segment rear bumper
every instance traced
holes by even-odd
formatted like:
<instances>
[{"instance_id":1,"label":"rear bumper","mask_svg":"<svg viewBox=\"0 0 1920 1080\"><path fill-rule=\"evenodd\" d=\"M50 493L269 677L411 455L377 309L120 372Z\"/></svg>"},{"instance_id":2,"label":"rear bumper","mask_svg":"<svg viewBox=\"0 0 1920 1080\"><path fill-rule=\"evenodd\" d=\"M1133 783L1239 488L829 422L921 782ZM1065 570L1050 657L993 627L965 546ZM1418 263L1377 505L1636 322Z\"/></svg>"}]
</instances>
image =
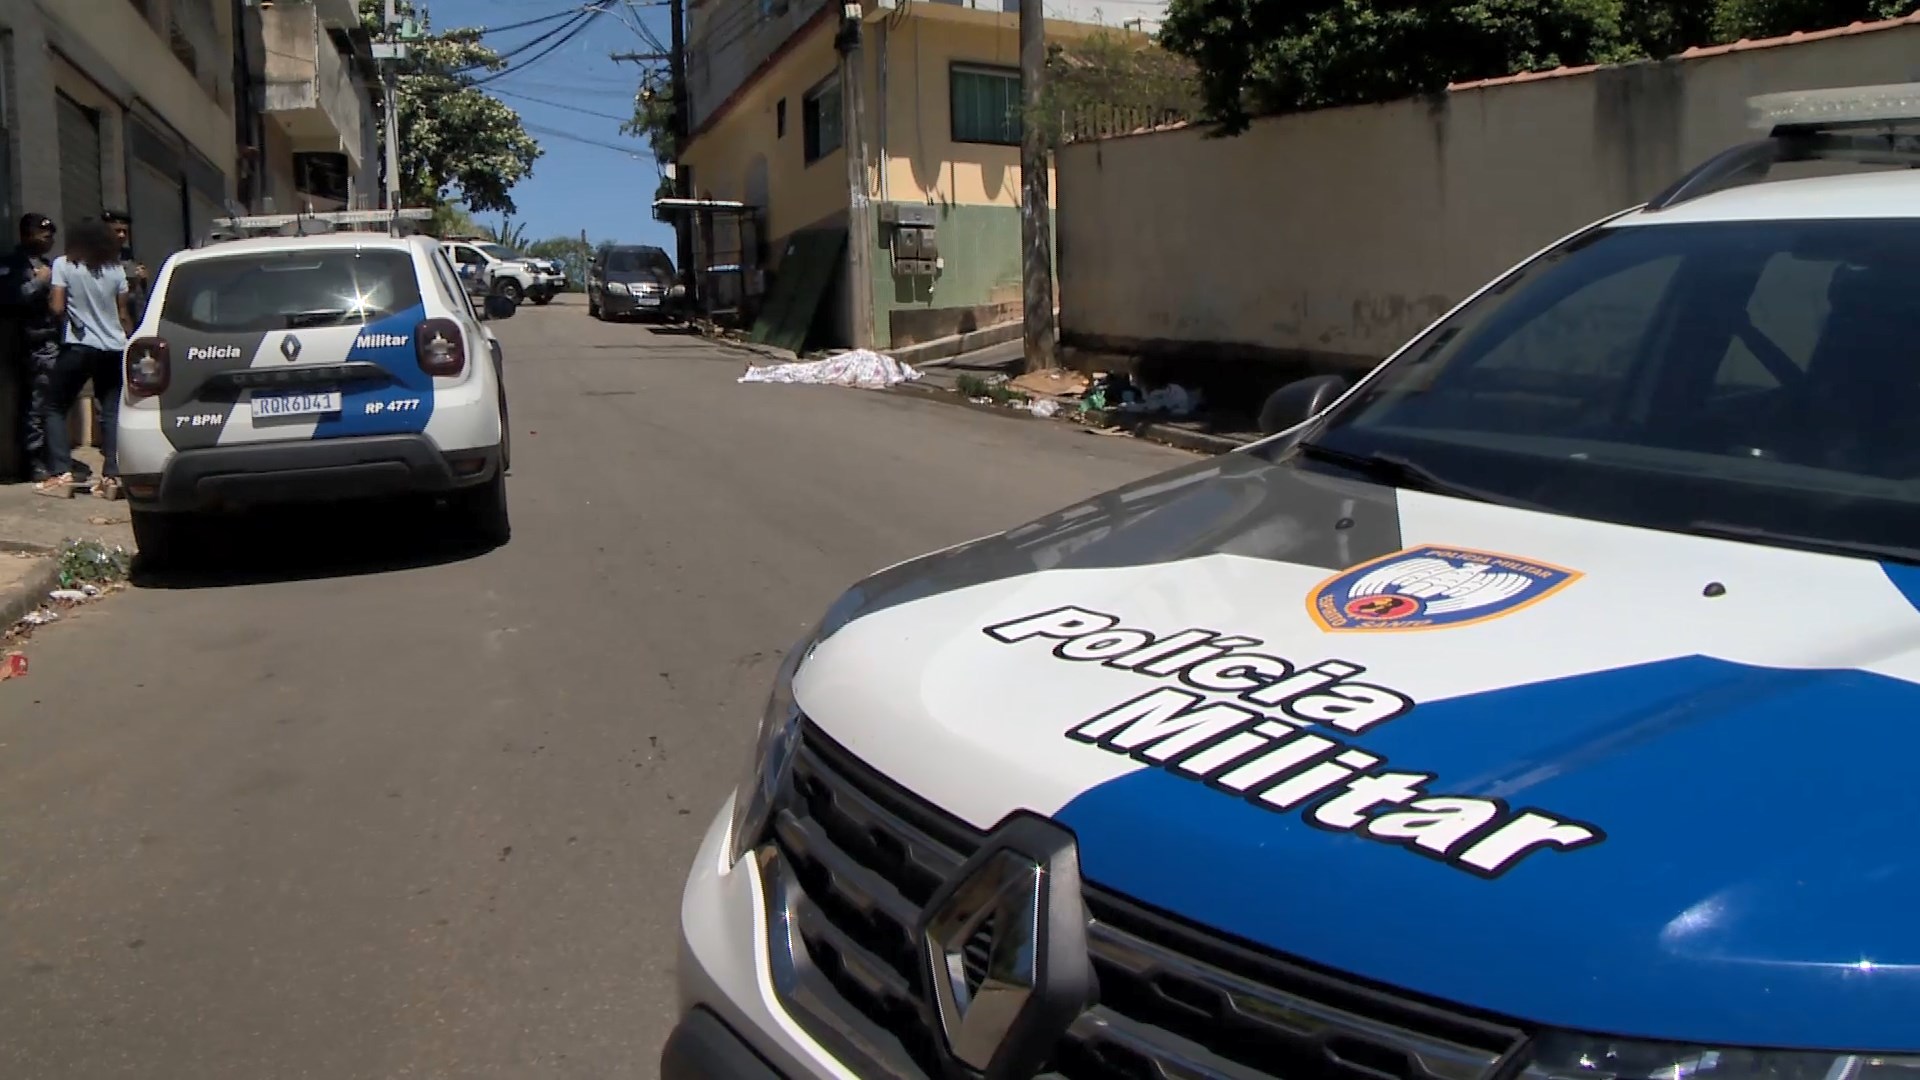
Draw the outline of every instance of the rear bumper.
<instances>
[{"instance_id":1,"label":"rear bumper","mask_svg":"<svg viewBox=\"0 0 1920 1080\"><path fill-rule=\"evenodd\" d=\"M171 512L235 509L264 505L446 492L491 481L501 466L498 446L444 453L424 434L404 434L327 439L293 443L242 444L182 451L173 456L160 474L122 476L130 504L145 510Z\"/></svg>"},{"instance_id":2,"label":"rear bumper","mask_svg":"<svg viewBox=\"0 0 1920 1080\"><path fill-rule=\"evenodd\" d=\"M711 1077L725 1077L737 1080L787 1080L710 1010L697 1007L681 1019L672 1032L663 1050L660 1068L661 1080L704 1080Z\"/></svg>"}]
</instances>

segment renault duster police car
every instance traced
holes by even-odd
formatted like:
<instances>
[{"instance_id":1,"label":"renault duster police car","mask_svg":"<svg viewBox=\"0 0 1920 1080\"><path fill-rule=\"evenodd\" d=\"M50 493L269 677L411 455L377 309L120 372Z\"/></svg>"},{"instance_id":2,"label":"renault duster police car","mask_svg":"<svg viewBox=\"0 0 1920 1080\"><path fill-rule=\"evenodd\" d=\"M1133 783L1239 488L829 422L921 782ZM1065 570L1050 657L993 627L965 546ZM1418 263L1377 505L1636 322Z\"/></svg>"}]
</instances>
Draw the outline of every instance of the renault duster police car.
<instances>
[{"instance_id":1,"label":"renault duster police car","mask_svg":"<svg viewBox=\"0 0 1920 1080\"><path fill-rule=\"evenodd\" d=\"M175 255L160 272L144 320L129 340L119 418L118 460L142 557L164 561L176 552L183 531L208 514L274 503L419 493L452 500L459 526L483 543L503 543L510 531L505 478L510 461L503 356L438 244L429 238L357 233L231 240ZM486 310L494 317L511 315L512 305L494 296Z\"/></svg>"},{"instance_id":2,"label":"renault duster police car","mask_svg":"<svg viewBox=\"0 0 1920 1080\"><path fill-rule=\"evenodd\" d=\"M1920 919L1916 919L1920 735L1920 171L1754 181L1786 161L1919 164L1917 86L1756 101L1773 134L1715 159L1656 199L1557 241L1457 307L1350 389L1319 379L1281 392L1272 439L1093 499L1036 522L884 571L850 589L785 659L748 770L699 848L682 903L681 1020L662 1054L665 1076L1199 1077L1382 1080L1895 1080L1920 1074Z\"/></svg>"}]
</instances>

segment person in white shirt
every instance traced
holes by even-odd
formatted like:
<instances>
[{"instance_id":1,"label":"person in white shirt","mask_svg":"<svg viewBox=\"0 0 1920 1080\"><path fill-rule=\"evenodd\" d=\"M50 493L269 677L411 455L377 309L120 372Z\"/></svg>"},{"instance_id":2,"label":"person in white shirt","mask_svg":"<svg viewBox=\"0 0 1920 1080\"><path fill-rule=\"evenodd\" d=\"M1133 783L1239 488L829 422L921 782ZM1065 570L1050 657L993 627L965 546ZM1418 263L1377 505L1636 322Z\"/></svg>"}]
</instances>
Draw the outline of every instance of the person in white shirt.
<instances>
[{"instance_id":1,"label":"person in white shirt","mask_svg":"<svg viewBox=\"0 0 1920 1080\"><path fill-rule=\"evenodd\" d=\"M63 346L55 369L52 390L44 414L49 478L35 486L36 493L69 498L76 483L67 415L90 379L102 434L103 473L94 492L106 498L118 498L117 413L122 377L121 363L132 324L129 302L129 284L121 262L121 246L107 223L91 217L71 229L67 254L56 260L52 269L50 304L53 315L63 323Z\"/></svg>"}]
</instances>

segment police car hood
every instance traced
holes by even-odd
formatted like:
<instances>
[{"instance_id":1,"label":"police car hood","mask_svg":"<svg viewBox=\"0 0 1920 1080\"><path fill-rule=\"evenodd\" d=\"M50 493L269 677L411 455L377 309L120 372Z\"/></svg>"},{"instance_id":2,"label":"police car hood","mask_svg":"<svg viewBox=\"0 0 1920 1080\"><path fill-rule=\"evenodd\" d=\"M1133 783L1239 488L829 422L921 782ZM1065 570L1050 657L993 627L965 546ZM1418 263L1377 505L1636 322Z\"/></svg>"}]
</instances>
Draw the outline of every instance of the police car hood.
<instances>
[{"instance_id":1,"label":"police car hood","mask_svg":"<svg viewBox=\"0 0 1920 1080\"><path fill-rule=\"evenodd\" d=\"M1623 527L1383 488L1236 453L1111 493L1027 526L882 572L845 595L795 679L796 701L822 732L916 795L984 831L1018 808L1048 814L1075 831L1087 880L1222 933L1371 981L1520 1020L1630 1036L1800 1047L1920 1049L1920 936L1910 911L1920 743L1920 573L1907 567Z\"/></svg>"}]
</instances>

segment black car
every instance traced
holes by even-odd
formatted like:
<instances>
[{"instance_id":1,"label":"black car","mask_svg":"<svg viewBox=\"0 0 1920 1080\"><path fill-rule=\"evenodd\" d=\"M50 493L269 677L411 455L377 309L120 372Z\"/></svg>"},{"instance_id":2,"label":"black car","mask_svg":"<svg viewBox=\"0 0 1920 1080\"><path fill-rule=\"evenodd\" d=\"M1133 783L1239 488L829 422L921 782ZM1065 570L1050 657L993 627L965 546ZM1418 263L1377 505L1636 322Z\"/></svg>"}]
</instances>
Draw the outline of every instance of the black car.
<instances>
[{"instance_id":1,"label":"black car","mask_svg":"<svg viewBox=\"0 0 1920 1080\"><path fill-rule=\"evenodd\" d=\"M685 292L678 284L671 259L661 248L642 245L621 245L600 249L588 270L587 287L589 315L602 320L634 316L654 320L663 320L678 314Z\"/></svg>"}]
</instances>

